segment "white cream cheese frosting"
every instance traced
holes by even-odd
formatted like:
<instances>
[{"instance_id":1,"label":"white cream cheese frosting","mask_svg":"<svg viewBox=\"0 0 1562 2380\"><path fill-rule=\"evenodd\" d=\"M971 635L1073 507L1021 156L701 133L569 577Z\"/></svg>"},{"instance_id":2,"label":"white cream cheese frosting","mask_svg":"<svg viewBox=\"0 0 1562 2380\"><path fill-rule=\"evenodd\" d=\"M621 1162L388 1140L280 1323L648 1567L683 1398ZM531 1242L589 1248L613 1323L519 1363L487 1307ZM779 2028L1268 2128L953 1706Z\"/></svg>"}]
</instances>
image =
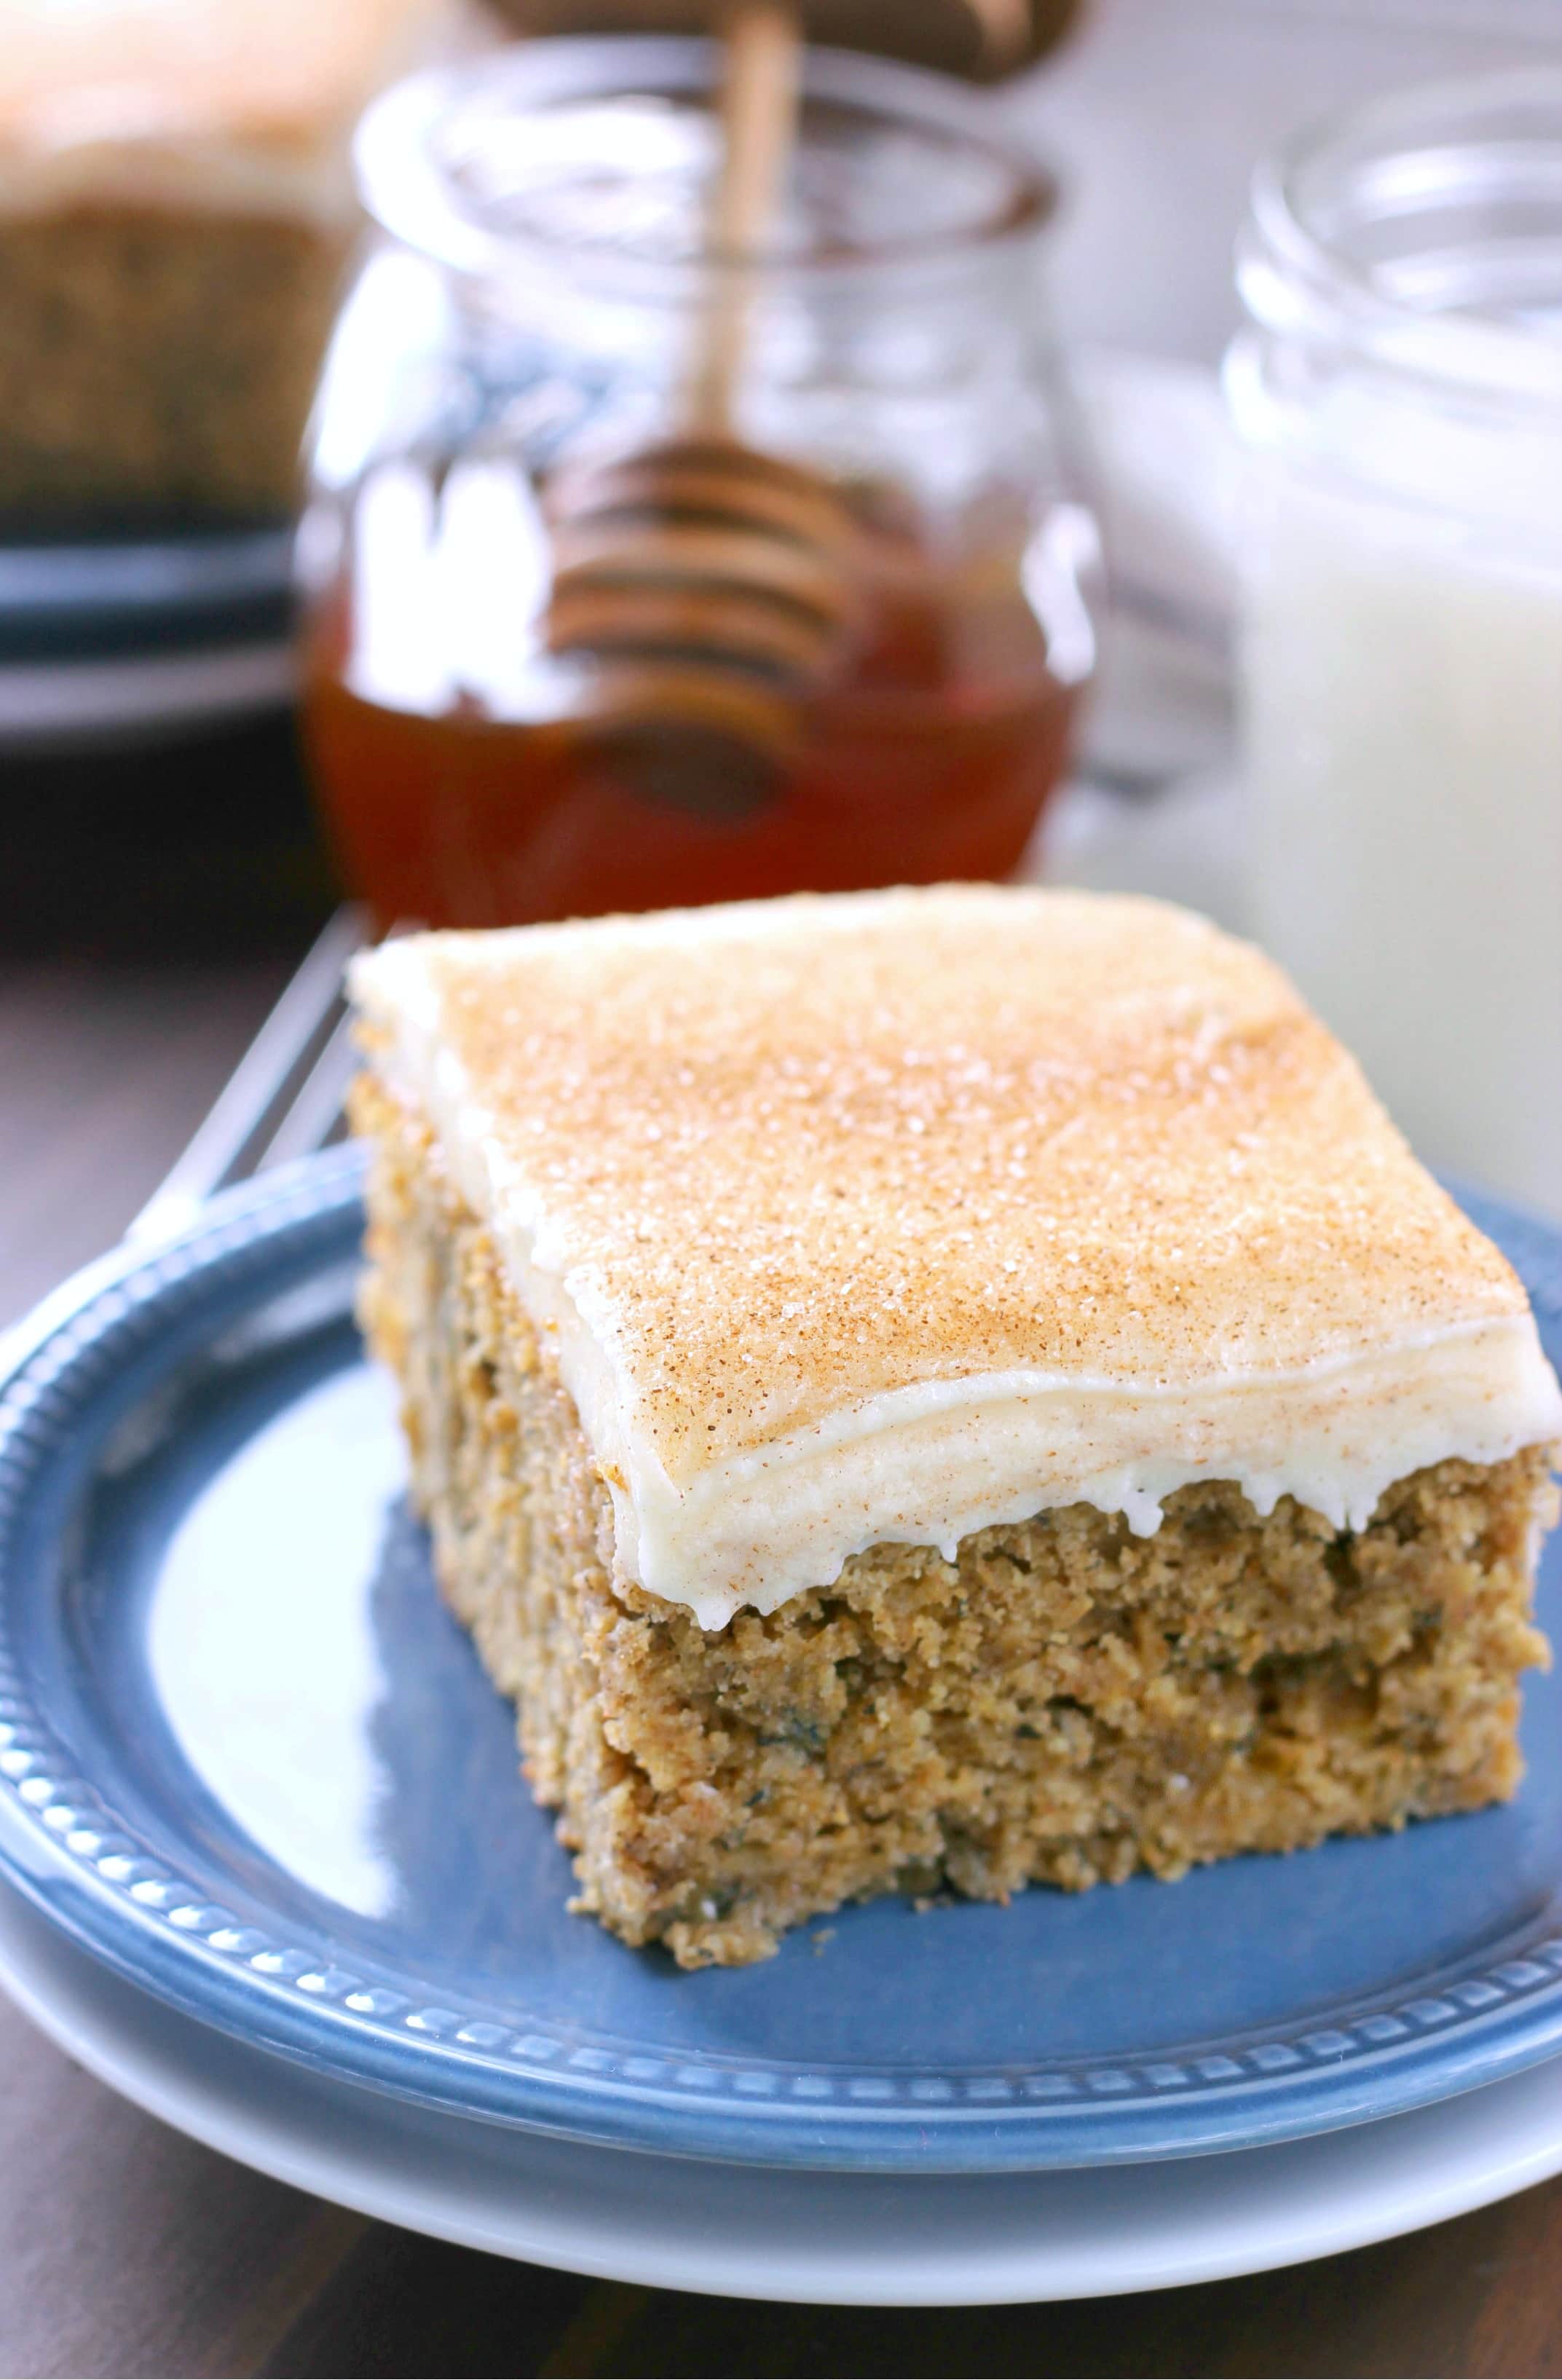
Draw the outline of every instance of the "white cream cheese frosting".
<instances>
[{"instance_id":1,"label":"white cream cheese frosting","mask_svg":"<svg viewBox=\"0 0 1562 2380\"><path fill-rule=\"evenodd\" d=\"M1260 953L1161 903L1031 890L950 886L394 941L356 963L352 987L389 1086L426 1113L463 1196L491 1230L517 1296L547 1337L613 1502L620 1573L718 1628L744 1605L767 1612L885 1540L952 1548L971 1531L1082 1500L1152 1533L1167 1493L1194 1479L1235 1479L1262 1512L1289 1494L1342 1528L1362 1527L1393 1480L1451 1456L1484 1463L1562 1437L1562 1396L1513 1271L1417 1162L1350 1060Z\"/></svg>"},{"instance_id":2,"label":"white cream cheese frosting","mask_svg":"<svg viewBox=\"0 0 1562 2380\"><path fill-rule=\"evenodd\" d=\"M347 146L353 123L375 91L411 60L443 10L432 0L0 0L0 216L45 214L101 203L351 223L357 212Z\"/></svg>"}]
</instances>

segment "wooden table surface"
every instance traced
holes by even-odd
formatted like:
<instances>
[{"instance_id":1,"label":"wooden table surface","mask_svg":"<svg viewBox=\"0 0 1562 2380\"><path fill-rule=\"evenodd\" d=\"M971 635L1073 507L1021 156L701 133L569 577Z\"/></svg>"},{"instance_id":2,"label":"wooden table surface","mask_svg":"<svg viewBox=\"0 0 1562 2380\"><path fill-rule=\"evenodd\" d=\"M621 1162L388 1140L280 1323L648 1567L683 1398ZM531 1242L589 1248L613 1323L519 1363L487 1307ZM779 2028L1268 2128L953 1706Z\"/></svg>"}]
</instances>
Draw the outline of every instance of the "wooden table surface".
<instances>
[{"instance_id":1,"label":"wooden table surface","mask_svg":"<svg viewBox=\"0 0 1562 2380\"><path fill-rule=\"evenodd\" d=\"M0 2180L0 2370L8 2374L1562 2374L1562 2180L1422 2235L1290 2272L1138 2298L1049 2306L904 2313L756 2305L587 2281L440 2245L314 2201L172 2133L82 2073L0 2001L0 2070L6 2077ZM283 732L273 729L163 761L146 784L145 833L172 802L190 850L193 819L220 819L172 892L166 870L138 912L125 816L87 769L21 771L0 829L6 961L0 967L0 1316L9 1317L116 1236L203 1112L303 943L329 887L310 842Z\"/></svg>"}]
</instances>

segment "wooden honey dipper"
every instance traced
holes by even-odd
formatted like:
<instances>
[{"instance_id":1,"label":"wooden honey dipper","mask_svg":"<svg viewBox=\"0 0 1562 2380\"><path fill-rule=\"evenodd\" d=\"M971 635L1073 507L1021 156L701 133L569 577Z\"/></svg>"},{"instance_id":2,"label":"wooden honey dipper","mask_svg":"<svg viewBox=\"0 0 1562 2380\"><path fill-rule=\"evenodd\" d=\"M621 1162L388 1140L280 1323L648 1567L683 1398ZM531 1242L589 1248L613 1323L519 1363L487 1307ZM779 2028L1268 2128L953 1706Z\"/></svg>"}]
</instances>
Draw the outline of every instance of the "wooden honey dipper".
<instances>
[{"instance_id":1,"label":"wooden honey dipper","mask_svg":"<svg viewBox=\"0 0 1562 2380\"><path fill-rule=\"evenodd\" d=\"M851 520L834 490L807 468L745 445L733 432L733 396L745 349L752 263L770 218L796 132L802 44L795 11L781 0L739 0L727 15L721 114L723 152L705 228L711 270L675 433L623 457L565 468L550 482L545 500L554 544L554 577L546 628L551 650L590 658L599 665L595 698L582 730L611 748L647 789L688 809L731 815L765 799L801 732L799 699L825 674L851 615Z\"/></svg>"}]
</instances>

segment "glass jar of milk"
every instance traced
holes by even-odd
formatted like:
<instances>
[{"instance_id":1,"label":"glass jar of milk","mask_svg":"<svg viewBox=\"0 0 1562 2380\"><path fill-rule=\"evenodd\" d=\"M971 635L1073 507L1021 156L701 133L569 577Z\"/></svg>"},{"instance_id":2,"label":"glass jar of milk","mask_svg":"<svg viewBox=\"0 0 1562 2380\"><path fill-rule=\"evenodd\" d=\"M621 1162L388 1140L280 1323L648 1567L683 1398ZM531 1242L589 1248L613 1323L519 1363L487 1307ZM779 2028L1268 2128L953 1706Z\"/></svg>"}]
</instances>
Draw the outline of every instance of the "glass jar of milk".
<instances>
[{"instance_id":1,"label":"glass jar of milk","mask_svg":"<svg viewBox=\"0 0 1562 2380\"><path fill-rule=\"evenodd\" d=\"M1239 255L1239 286L1251 322L1227 359L1228 397L1250 457L1243 673L1254 930L1350 1047L1421 1153L1434 1163L1562 1214L1562 68L1537 64L1520 71L1407 93L1327 127L1260 172Z\"/></svg>"}]
</instances>

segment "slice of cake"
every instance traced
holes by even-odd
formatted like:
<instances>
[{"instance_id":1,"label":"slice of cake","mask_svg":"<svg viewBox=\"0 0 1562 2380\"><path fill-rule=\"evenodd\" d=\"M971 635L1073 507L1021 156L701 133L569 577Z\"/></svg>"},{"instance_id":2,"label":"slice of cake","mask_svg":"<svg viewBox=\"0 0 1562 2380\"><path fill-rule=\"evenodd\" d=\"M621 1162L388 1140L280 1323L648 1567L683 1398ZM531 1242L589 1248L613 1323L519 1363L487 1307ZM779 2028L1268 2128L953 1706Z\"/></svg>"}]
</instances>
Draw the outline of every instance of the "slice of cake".
<instances>
[{"instance_id":1,"label":"slice of cake","mask_svg":"<svg viewBox=\"0 0 1562 2380\"><path fill-rule=\"evenodd\" d=\"M346 146L354 120L375 88L399 66L431 11L430 0L0 0L0 514L12 525L183 513L254 516L287 511L295 499L300 439L357 222Z\"/></svg>"},{"instance_id":2,"label":"slice of cake","mask_svg":"<svg viewBox=\"0 0 1562 2380\"><path fill-rule=\"evenodd\" d=\"M783 1928L857 1896L942 1885L999 1900L1035 1878L1072 1888L1480 1806L1514 1791L1520 1672L1545 1657L1529 1612L1562 1401L1515 1274L1413 1159L1350 1060L1262 955L1186 914L1143 900L959 886L396 941L357 962L353 982L369 1057L357 1119L374 1144L364 1319L402 1383L414 1478L444 1590L518 1714L527 1773L575 1855L583 1906L631 1944L662 1939L684 1965L761 1958Z\"/></svg>"}]
</instances>

